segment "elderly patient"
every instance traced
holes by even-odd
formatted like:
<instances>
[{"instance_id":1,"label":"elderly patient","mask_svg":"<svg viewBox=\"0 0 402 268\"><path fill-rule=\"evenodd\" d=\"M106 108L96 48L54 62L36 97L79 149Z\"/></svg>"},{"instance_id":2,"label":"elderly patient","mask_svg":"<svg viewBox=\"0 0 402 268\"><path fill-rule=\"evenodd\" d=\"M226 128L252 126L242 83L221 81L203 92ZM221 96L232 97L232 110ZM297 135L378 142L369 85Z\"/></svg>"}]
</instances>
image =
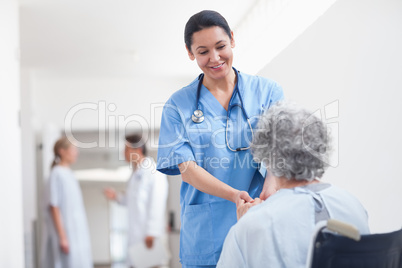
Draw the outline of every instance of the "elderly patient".
<instances>
[{"instance_id":1,"label":"elderly patient","mask_svg":"<svg viewBox=\"0 0 402 268\"><path fill-rule=\"evenodd\" d=\"M238 204L238 216L244 214L247 209L253 207L231 229L225 240L218 267L305 267L309 246L315 225L319 221L331 218L347 222L356 226L363 235L369 233L366 211L357 199L348 192L337 187L320 181L328 164L330 146L325 124L306 110L298 108L296 105L283 102L279 102L268 110L261 118L258 124L258 130L253 141L253 155L256 160L261 162L267 167L268 175L268 183L277 191L263 202L257 198L253 203Z\"/></svg>"}]
</instances>

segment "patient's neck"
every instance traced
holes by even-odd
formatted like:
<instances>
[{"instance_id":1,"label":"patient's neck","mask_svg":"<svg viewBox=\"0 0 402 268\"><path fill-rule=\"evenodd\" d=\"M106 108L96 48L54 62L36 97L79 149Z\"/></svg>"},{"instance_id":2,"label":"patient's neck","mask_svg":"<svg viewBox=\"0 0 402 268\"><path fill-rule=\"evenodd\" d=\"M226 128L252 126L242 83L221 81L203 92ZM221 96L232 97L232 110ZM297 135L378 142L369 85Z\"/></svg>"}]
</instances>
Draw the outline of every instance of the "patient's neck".
<instances>
[{"instance_id":1,"label":"patient's neck","mask_svg":"<svg viewBox=\"0 0 402 268\"><path fill-rule=\"evenodd\" d=\"M318 183L319 183L319 180L315 179L311 181L304 180L288 179L284 177L277 178L276 176L277 186L277 190L286 188L287 189L304 186L309 184Z\"/></svg>"}]
</instances>

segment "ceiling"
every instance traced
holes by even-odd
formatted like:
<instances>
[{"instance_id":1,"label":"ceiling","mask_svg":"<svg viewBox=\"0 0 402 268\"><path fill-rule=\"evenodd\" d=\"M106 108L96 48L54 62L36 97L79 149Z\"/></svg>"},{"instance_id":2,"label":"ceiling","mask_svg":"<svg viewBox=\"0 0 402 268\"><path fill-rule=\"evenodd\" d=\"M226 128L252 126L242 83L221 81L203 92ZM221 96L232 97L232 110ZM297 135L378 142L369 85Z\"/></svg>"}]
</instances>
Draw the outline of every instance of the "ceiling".
<instances>
[{"instance_id":1,"label":"ceiling","mask_svg":"<svg viewBox=\"0 0 402 268\"><path fill-rule=\"evenodd\" d=\"M124 0L20 0L20 51L22 96L30 98L29 107L24 107L31 115L32 124L36 130L43 129L45 125L52 124L61 129L66 128L66 124L72 125L74 129L87 130L99 129L101 103L114 105L118 109L107 111L107 117L130 119L132 115L144 118L149 124L149 128L158 128L162 111L159 107L177 90L192 81L200 72L197 64L189 60L184 43L184 27L190 16L204 9L211 9L220 12L227 20L235 34L234 64L249 74L257 74L277 55L322 14L336 0L312 0L306 1L288 0L207 0L200 1L178 0L150 0L146 1ZM69 117L71 111L81 104L97 105L95 109L83 109Z\"/></svg>"},{"instance_id":2,"label":"ceiling","mask_svg":"<svg viewBox=\"0 0 402 268\"><path fill-rule=\"evenodd\" d=\"M160 0L149 1L109 0L62 1L48 0L20 0L21 58L22 67L56 76L79 77L141 77L192 76L199 72L197 66L189 60L184 47L183 33L185 24L190 16L204 9L210 9L217 10L226 18L233 29L237 27L256 1L230 0L205 0L201 1L173 0L168 1Z\"/></svg>"}]
</instances>

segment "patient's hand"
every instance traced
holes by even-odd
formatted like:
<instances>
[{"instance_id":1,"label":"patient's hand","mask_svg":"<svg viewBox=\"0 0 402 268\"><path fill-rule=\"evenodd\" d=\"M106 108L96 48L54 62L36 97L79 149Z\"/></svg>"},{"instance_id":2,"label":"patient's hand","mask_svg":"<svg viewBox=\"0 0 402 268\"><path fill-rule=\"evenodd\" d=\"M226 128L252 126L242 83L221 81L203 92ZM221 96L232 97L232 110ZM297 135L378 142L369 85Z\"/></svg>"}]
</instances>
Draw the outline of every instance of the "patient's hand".
<instances>
[{"instance_id":1,"label":"patient's hand","mask_svg":"<svg viewBox=\"0 0 402 268\"><path fill-rule=\"evenodd\" d=\"M249 202L245 202L244 200L240 201L237 205L237 219L239 220L250 208L254 206L262 203L263 201L259 198L255 198L255 199Z\"/></svg>"}]
</instances>

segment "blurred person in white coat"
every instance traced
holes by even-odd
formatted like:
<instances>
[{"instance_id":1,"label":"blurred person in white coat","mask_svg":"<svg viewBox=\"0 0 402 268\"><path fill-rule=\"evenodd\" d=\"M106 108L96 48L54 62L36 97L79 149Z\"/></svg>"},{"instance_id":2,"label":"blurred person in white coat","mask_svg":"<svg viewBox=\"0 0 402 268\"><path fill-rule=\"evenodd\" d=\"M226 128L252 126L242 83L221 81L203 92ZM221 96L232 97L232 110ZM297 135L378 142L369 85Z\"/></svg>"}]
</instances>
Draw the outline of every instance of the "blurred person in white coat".
<instances>
[{"instance_id":1,"label":"blurred person in white coat","mask_svg":"<svg viewBox=\"0 0 402 268\"><path fill-rule=\"evenodd\" d=\"M155 257L161 260L157 266L163 266L167 265L169 258L169 251L167 246L166 223L166 207L168 192L168 183L166 175L156 171L156 165L153 159L146 156L146 146L142 140L142 136L138 134L132 134L125 137L126 144L125 147L125 159L133 170L133 172L127 184L126 192L122 193L117 192L112 188L105 188L104 193L107 198L127 207L128 213L128 263L130 267L136 267L137 261L133 260L130 254L133 248L138 248L140 243L144 243L145 247L150 250L154 248L156 244L163 244L163 255Z\"/></svg>"}]
</instances>

